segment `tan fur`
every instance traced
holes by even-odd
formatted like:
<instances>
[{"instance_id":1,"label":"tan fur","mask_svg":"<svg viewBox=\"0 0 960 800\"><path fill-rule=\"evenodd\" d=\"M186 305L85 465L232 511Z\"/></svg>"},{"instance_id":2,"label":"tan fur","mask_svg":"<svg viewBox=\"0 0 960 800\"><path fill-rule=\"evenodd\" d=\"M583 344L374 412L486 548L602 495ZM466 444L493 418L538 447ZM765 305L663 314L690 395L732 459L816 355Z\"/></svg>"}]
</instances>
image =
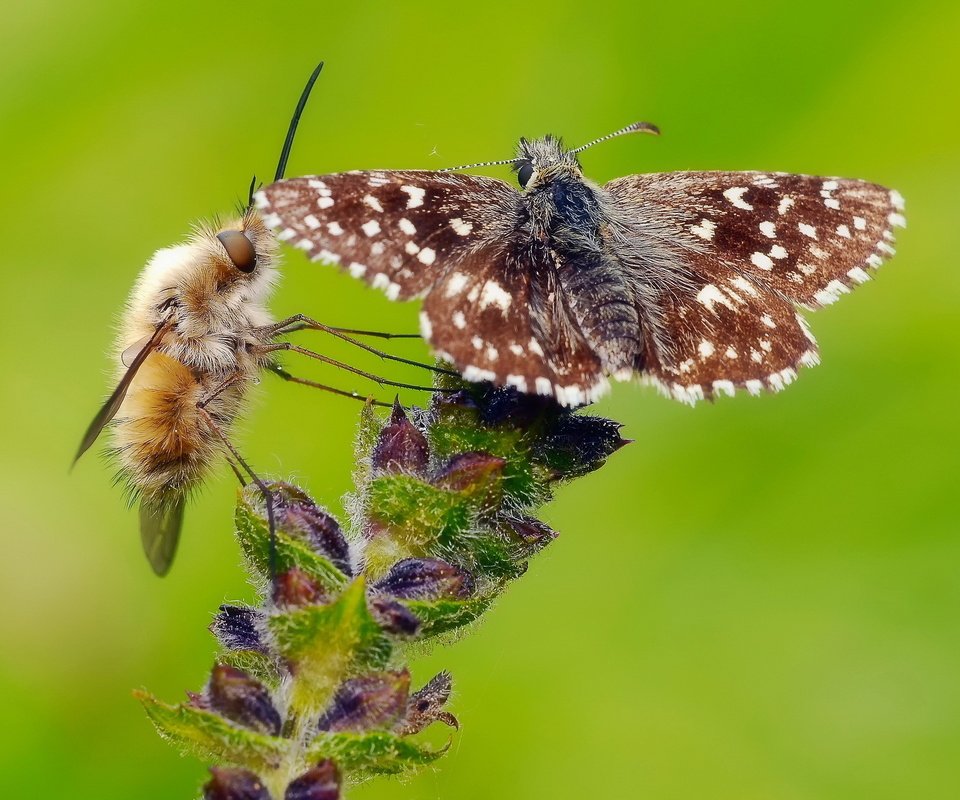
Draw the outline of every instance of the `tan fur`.
<instances>
[{"instance_id":1,"label":"tan fur","mask_svg":"<svg viewBox=\"0 0 960 800\"><path fill-rule=\"evenodd\" d=\"M244 406L247 390L267 361L265 356L250 352L270 338L256 329L273 321L264 305L275 281L276 241L255 211L249 211L240 219L218 226L201 226L186 243L157 252L142 272L129 299L115 347L118 379L126 372L119 354L149 336L167 318L172 326L138 370L111 428L122 478L135 495L149 502L165 503L184 496L203 481L217 457L225 451L224 444L203 418L197 404L211 396L223 382L234 377L235 383L215 397L205 408L226 434ZM242 273L231 262L215 234L225 230L242 230L253 244L259 260L253 273Z\"/></svg>"}]
</instances>

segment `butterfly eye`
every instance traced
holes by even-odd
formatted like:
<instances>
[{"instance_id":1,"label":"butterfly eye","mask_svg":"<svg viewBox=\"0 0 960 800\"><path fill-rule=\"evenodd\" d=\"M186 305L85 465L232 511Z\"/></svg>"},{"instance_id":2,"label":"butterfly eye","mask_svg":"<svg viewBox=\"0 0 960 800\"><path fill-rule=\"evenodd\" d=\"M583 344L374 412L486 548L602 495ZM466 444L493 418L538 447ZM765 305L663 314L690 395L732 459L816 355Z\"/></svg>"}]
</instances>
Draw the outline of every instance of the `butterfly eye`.
<instances>
[{"instance_id":1,"label":"butterfly eye","mask_svg":"<svg viewBox=\"0 0 960 800\"><path fill-rule=\"evenodd\" d=\"M249 238L241 231L230 230L222 232L217 236L234 266L244 273L250 273L255 269L257 260L256 252Z\"/></svg>"},{"instance_id":2,"label":"butterfly eye","mask_svg":"<svg viewBox=\"0 0 960 800\"><path fill-rule=\"evenodd\" d=\"M517 171L517 177L519 184L522 188L525 188L532 176L534 169L532 163L528 161L522 162Z\"/></svg>"}]
</instances>

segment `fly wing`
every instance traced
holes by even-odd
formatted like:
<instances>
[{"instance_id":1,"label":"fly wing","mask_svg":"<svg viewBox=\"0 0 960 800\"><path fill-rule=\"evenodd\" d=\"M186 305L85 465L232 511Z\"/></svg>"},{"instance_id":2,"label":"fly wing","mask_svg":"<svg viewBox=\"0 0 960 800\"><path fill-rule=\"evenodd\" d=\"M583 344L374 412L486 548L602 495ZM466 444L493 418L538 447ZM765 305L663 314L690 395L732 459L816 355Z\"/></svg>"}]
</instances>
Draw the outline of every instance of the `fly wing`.
<instances>
[{"instance_id":1,"label":"fly wing","mask_svg":"<svg viewBox=\"0 0 960 800\"><path fill-rule=\"evenodd\" d=\"M166 324L160 324L130 363L128 368L115 389L90 424L85 434L72 463L74 465L96 440L103 429L114 417L122 404L128 389L142 364L159 343L167 328Z\"/></svg>"},{"instance_id":2,"label":"fly wing","mask_svg":"<svg viewBox=\"0 0 960 800\"><path fill-rule=\"evenodd\" d=\"M155 574L162 577L167 574L173 561L178 545L184 515L185 495L179 494L171 497L165 497L159 500L145 499L141 501L139 512L141 540L144 552Z\"/></svg>"}]
</instances>

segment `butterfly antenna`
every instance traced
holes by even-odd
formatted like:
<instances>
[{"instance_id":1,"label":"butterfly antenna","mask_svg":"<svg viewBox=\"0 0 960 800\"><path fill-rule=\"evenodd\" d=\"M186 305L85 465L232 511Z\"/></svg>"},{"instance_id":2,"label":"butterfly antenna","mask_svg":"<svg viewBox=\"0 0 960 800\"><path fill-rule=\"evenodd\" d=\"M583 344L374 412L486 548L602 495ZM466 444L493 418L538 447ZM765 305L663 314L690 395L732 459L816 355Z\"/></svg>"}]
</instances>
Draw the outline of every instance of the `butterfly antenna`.
<instances>
[{"instance_id":1,"label":"butterfly antenna","mask_svg":"<svg viewBox=\"0 0 960 800\"><path fill-rule=\"evenodd\" d=\"M476 168L501 165L517 163L516 162L522 159L516 158L511 158L511 159L482 162L454 167L445 168L437 171L443 172L450 171L457 171Z\"/></svg>"},{"instance_id":2,"label":"butterfly antenna","mask_svg":"<svg viewBox=\"0 0 960 800\"><path fill-rule=\"evenodd\" d=\"M283 178L299 121L312 89L324 66L324 62L321 61L311 74L302 92L289 125L276 170L274 181L278 181Z\"/></svg>"},{"instance_id":3,"label":"butterfly antenna","mask_svg":"<svg viewBox=\"0 0 960 800\"><path fill-rule=\"evenodd\" d=\"M568 152L574 154L578 153L594 145L619 136L624 134L636 132L649 133L655 135L660 135L660 131L658 127L648 122L636 122L614 132L598 138Z\"/></svg>"}]
</instances>

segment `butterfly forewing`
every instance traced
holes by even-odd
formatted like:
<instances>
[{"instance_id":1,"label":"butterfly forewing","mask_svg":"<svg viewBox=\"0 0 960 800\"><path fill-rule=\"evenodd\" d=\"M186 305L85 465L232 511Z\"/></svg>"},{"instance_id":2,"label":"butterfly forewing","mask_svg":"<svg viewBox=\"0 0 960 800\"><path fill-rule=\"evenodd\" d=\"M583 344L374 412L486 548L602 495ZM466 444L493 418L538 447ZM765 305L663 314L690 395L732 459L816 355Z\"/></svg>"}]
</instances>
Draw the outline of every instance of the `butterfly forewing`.
<instances>
[{"instance_id":1,"label":"butterfly forewing","mask_svg":"<svg viewBox=\"0 0 960 800\"><path fill-rule=\"evenodd\" d=\"M869 279L869 272L894 253L892 228L905 224L902 199L897 192L863 181L763 172L681 172L630 176L609 182L606 186L623 218L637 220L660 219L673 221L676 244L711 257L740 274L748 276L798 304L811 308L828 304L851 287Z\"/></svg>"},{"instance_id":2,"label":"butterfly forewing","mask_svg":"<svg viewBox=\"0 0 960 800\"><path fill-rule=\"evenodd\" d=\"M424 295L447 269L477 250L514 232L520 212L520 194L502 181L477 176L427 171L367 171L298 178L275 183L258 192L255 198L268 224L278 231L278 238L306 251L311 260L335 263L375 287L384 289L390 299L407 299Z\"/></svg>"}]
</instances>

